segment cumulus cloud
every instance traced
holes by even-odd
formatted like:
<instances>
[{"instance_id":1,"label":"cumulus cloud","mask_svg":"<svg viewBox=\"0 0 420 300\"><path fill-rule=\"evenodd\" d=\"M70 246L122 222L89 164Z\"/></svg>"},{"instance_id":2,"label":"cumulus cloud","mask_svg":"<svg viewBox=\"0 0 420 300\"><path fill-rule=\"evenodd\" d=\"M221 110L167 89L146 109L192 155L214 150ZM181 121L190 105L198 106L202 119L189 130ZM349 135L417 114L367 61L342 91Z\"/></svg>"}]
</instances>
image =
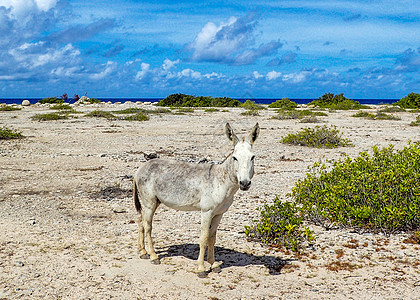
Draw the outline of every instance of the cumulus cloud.
<instances>
[{"instance_id":1,"label":"cumulus cloud","mask_svg":"<svg viewBox=\"0 0 420 300\"><path fill-rule=\"evenodd\" d=\"M249 14L240 18L232 17L226 22L218 26L211 22L207 23L202 29L193 42L189 44L188 48L192 50L191 60L196 61L200 61L215 62L234 65L245 65L254 63L258 58L272 55L276 53L278 49L282 47L281 41L273 41L261 44L258 48L251 48L255 43L255 29L258 23L259 15L255 14Z\"/></svg>"},{"instance_id":2,"label":"cumulus cloud","mask_svg":"<svg viewBox=\"0 0 420 300\"><path fill-rule=\"evenodd\" d=\"M281 59L277 58L276 58L272 60L267 63L267 66L279 66L285 64L291 64L295 62L296 62L297 53L289 51L282 56Z\"/></svg>"},{"instance_id":3,"label":"cumulus cloud","mask_svg":"<svg viewBox=\"0 0 420 300\"><path fill-rule=\"evenodd\" d=\"M396 65L395 69L398 71L409 72L416 72L420 70L420 47L416 49L418 50L408 49L398 57L396 61Z\"/></svg>"}]
</instances>

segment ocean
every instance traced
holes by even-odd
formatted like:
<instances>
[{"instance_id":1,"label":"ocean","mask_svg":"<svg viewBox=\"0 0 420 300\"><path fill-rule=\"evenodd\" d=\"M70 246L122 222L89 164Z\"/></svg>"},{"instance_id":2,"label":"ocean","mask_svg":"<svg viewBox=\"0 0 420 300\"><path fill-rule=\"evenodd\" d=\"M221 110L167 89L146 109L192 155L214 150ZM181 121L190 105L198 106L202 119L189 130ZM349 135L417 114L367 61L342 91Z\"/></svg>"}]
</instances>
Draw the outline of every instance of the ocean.
<instances>
[{"instance_id":1,"label":"ocean","mask_svg":"<svg viewBox=\"0 0 420 300\"><path fill-rule=\"evenodd\" d=\"M113 102L111 103L130 101L135 102L139 101L144 102L158 102L163 98L97 98L104 102ZM391 104L400 100L401 99L351 99L361 103L362 104L369 104L373 105L384 104ZM0 103L13 104L21 104L24 99L28 100L33 104L34 104L43 98L9 98L1 99L0 97ZM257 98L253 99L248 99L260 104L269 104L281 98L274 98L270 99L266 98ZM307 104L315 99L292 99L291 97L290 101L291 100L299 104ZM247 99L235 98L241 102L245 102L248 98ZM70 99L66 102L74 103L74 99Z\"/></svg>"}]
</instances>

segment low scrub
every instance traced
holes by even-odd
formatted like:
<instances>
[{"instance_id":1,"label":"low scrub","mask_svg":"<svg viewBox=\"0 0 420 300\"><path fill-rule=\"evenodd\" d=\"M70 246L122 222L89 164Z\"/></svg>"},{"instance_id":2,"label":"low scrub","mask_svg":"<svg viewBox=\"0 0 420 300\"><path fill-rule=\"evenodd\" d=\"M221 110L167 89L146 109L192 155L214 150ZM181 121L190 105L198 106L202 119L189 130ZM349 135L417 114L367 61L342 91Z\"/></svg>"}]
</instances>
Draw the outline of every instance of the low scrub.
<instances>
[{"instance_id":1,"label":"low scrub","mask_svg":"<svg viewBox=\"0 0 420 300\"><path fill-rule=\"evenodd\" d=\"M268 105L268 108L278 108L284 110L291 110L297 108L298 104L292 101L288 98L284 98L280 100L277 100L274 102Z\"/></svg>"},{"instance_id":2,"label":"low scrub","mask_svg":"<svg viewBox=\"0 0 420 300\"><path fill-rule=\"evenodd\" d=\"M247 100L240 106L243 108L249 110L260 110L267 109L264 106L257 104L253 101L249 100Z\"/></svg>"},{"instance_id":3,"label":"low scrub","mask_svg":"<svg viewBox=\"0 0 420 300\"><path fill-rule=\"evenodd\" d=\"M129 115L129 116L123 118L123 120L132 121L146 121L150 119L150 117L144 113L143 112L139 112L139 113Z\"/></svg>"},{"instance_id":4,"label":"low scrub","mask_svg":"<svg viewBox=\"0 0 420 300\"><path fill-rule=\"evenodd\" d=\"M3 128L0 128L0 140L15 139L23 138L24 137L21 132L16 130L5 127L1 127Z\"/></svg>"},{"instance_id":5,"label":"low scrub","mask_svg":"<svg viewBox=\"0 0 420 300\"><path fill-rule=\"evenodd\" d=\"M246 116L259 116L260 114L258 109L249 109L241 113L241 115Z\"/></svg>"},{"instance_id":6,"label":"low scrub","mask_svg":"<svg viewBox=\"0 0 420 300\"><path fill-rule=\"evenodd\" d=\"M380 111L375 114L370 113L366 112L359 112L353 115L352 116L352 117L356 117L369 119L374 120L399 120L402 118L393 115L387 114L381 111Z\"/></svg>"},{"instance_id":7,"label":"low scrub","mask_svg":"<svg viewBox=\"0 0 420 300\"><path fill-rule=\"evenodd\" d=\"M99 110L95 110L91 112L85 115L85 116L90 117L107 118L105 119L113 120L117 119L116 116L111 113L111 112Z\"/></svg>"},{"instance_id":8,"label":"low scrub","mask_svg":"<svg viewBox=\"0 0 420 300\"><path fill-rule=\"evenodd\" d=\"M186 107L237 107L241 106L241 102L237 100L225 97L219 98L221 97L215 97L215 98L207 96L201 96L197 97L190 95L183 94L177 93L179 94L172 94L165 98L159 101L156 105L159 106L163 106Z\"/></svg>"},{"instance_id":9,"label":"low scrub","mask_svg":"<svg viewBox=\"0 0 420 300\"><path fill-rule=\"evenodd\" d=\"M388 106L386 107L385 107L379 110L378 112L387 113L403 112L407 111L405 109L397 106Z\"/></svg>"},{"instance_id":10,"label":"low scrub","mask_svg":"<svg viewBox=\"0 0 420 300\"><path fill-rule=\"evenodd\" d=\"M316 111L304 110L295 110L297 109L287 110L279 109L277 112L279 113L271 118L276 119L282 120L295 119L303 119L312 116L329 116L325 113Z\"/></svg>"},{"instance_id":11,"label":"low scrub","mask_svg":"<svg viewBox=\"0 0 420 300\"><path fill-rule=\"evenodd\" d=\"M420 115L416 117L416 120L410 123L410 126L420 126Z\"/></svg>"},{"instance_id":12,"label":"low scrub","mask_svg":"<svg viewBox=\"0 0 420 300\"><path fill-rule=\"evenodd\" d=\"M416 93L411 93L404 97L400 100L392 104L395 105L396 105L406 109L420 109L420 94Z\"/></svg>"},{"instance_id":13,"label":"low scrub","mask_svg":"<svg viewBox=\"0 0 420 300\"><path fill-rule=\"evenodd\" d=\"M381 150L376 147L372 147L373 155L363 152L357 157L353 159L349 158L339 161L331 161L329 166L318 163L314 164L304 179L298 181L293 188L289 196L301 205L306 217L317 224L328 227L332 224L378 232L390 233L408 230L418 230L420 226L420 143L411 143L403 149L395 152L392 145Z\"/></svg>"},{"instance_id":14,"label":"low scrub","mask_svg":"<svg viewBox=\"0 0 420 300\"><path fill-rule=\"evenodd\" d=\"M14 111L21 110L21 108L16 106L8 105L3 105L5 106L0 106L0 111Z\"/></svg>"},{"instance_id":15,"label":"low scrub","mask_svg":"<svg viewBox=\"0 0 420 300\"><path fill-rule=\"evenodd\" d=\"M351 100L347 98L342 94L335 95L331 93L327 93L317 99L307 104L309 105L313 105L322 108L327 108L333 110L344 110L365 109L370 107L363 105L362 105L357 101Z\"/></svg>"},{"instance_id":16,"label":"low scrub","mask_svg":"<svg viewBox=\"0 0 420 300\"><path fill-rule=\"evenodd\" d=\"M353 146L350 140L342 138L340 133L335 126L329 128L325 125L321 126L315 126L315 128L306 128L299 132L295 134L290 134L282 138L281 142L284 143L296 145L313 147L320 148L332 148L348 146Z\"/></svg>"},{"instance_id":17,"label":"low scrub","mask_svg":"<svg viewBox=\"0 0 420 300\"><path fill-rule=\"evenodd\" d=\"M64 119L68 119L68 115L67 114L55 113L45 113L43 114L36 114L31 117L32 120L37 121L48 121Z\"/></svg>"},{"instance_id":18,"label":"low scrub","mask_svg":"<svg viewBox=\"0 0 420 300\"><path fill-rule=\"evenodd\" d=\"M60 104L64 103L64 100L60 98L56 97L48 97L50 98L45 98L38 101L38 103L43 104Z\"/></svg>"},{"instance_id":19,"label":"low scrub","mask_svg":"<svg viewBox=\"0 0 420 300\"><path fill-rule=\"evenodd\" d=\"M277 196L271 205L266 204L260 211L260 219L254 221L254 224L250 226L245 226L245 232L248 237L253 240L268 244L271 246L287 248L297 252L305 247L303 245L304 242L313 240L313 232L308 228L303 226L303 213L302 209L292 202L282 202Z\"/></svg>"}]
</instances>

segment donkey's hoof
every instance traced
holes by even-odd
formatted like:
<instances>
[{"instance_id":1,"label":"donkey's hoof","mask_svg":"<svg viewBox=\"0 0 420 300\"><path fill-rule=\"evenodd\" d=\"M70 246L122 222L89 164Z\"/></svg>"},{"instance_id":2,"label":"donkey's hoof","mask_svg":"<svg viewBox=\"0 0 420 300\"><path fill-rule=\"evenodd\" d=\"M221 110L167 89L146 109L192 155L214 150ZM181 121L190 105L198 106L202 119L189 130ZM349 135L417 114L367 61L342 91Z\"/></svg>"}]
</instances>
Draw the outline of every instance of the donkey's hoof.
<instances>
[{"instance_id":1,"label":"donkey's hoof","mask_svg":"<svg viewBox=\"0 0 420 300\"><path fill-rule=\"evenodd\" d=\"M221 271L221 267L219 266L212 268L212 272L215 273L220 273Z\"/></svg>"},{"instance_id":2,"label":"donkey's hoof","mask_svg":"<svg viewBox=\"0 0 420 300\"><path fill-rule=\"evenodd\" d=\"M200 271L202 272L198 272L197 274L199 278L206 278L208 276L208 272L204 271Z\"/></svg>"},{"instance_id":3,"label":"donkey's hoof","mask_svg":"<svg viewBox=\"0 0 420 300\"><path fill-rule=\"evenodd\" d=\"M155 265L159 265L160 264L160 260L157 258L158 259L151 260L151 263Z\"/></svg>"},{"instance_id":4,"label":"donkey's hoof","mask_svg":"<svg viewBox=\"0 0 420 300\"><path fill-rule=\"evenodd\" d=\"M139 256L141 257L139 258L144 259L149 259L150 258L149 254L143 254Z\"/></svg>"}]
</instances>

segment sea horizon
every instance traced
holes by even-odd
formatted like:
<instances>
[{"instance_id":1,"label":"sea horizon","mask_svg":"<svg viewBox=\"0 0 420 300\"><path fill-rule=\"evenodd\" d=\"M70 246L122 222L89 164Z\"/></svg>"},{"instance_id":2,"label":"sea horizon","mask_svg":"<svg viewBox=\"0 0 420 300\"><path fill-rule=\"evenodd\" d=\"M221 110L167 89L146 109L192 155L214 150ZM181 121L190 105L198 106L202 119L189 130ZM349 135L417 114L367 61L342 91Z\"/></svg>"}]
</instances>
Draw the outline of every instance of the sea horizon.
<instances>
[{"instance_id":1,"label":"sea horizon","mask_svg":"<svg viewBox=\"0 0 420 300\"><path fill-rule=\"evenodd\" d=\"M112 102L112 103L129 101L134 102L140 101L141 102L151 102L153 103L158 102L164 98L160 97L156 97L132 98L104 98L98 97L97 99L103 102ZM365 99L351 99L357 101L362 104L378 105L381 104L391 104L396 102L401 99L394 99L372 98L367 98ZM32 105L36 103L43 98L0 98L0 103L13 104L21 104L23 100L29 100ZM283 98L238 98L230 97L233 99L239 100L240 102L244 102L247 100L253 101L258 104L269 104ZM290 100L295 102L298 104L306 104L318 98L289 98ZM73 103L76 101L72 98L69 98L66 103Z\"/></svg>"}]
</instances>

